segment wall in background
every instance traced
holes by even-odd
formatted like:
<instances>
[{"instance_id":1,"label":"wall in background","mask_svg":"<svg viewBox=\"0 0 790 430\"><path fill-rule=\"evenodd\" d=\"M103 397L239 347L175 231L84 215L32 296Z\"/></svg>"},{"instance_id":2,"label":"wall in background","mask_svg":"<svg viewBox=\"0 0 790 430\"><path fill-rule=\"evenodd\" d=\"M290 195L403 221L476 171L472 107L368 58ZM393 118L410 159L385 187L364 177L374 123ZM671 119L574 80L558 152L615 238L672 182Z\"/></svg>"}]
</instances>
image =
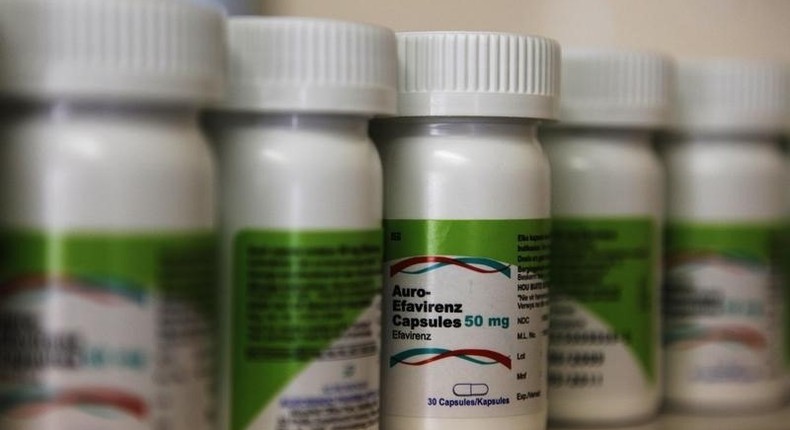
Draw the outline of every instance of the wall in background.
<instances>
[{"instance_id":1,"label":"wall in background","mask_svg":"<svg viewBox=\"0 0 790 430\"><path fill-rule=\"evenodd\" d=\"M213 3L223 6L230 15L246 15L258 13L261 5L261 0L196 0L199 1Z\"/></svg>"},{"instance_id":2,"label":"wall in background","mask_svg":"<svg viewBox=\"0 0 790 430\"><path fill-rule=\"evenodd\" d=\"M519 32L543 35L555 38L565 46L612 46L655 49L681 57L700 56L710 57L732 56L781 60L790 63L790 0L262 0L262 12L266 14L328 17L380 24L398 30L479 30Z\"/></svg>"}]
</instances>

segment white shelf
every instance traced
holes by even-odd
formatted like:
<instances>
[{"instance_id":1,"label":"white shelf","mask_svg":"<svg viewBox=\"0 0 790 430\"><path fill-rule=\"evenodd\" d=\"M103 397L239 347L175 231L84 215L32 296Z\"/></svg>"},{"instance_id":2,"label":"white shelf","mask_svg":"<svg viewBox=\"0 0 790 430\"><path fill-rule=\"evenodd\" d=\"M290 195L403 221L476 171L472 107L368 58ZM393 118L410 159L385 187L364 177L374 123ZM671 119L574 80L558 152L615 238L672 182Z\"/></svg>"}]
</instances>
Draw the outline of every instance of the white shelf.
<instances>
[{"instance_id":1,"label":"white shelf","mask_svg":"<svg viewBox=\"0 0 790 430\"><path fill-rule=\"evenodd\" d=\"M640 425L620 427L590 427L590 430L721 430L790 430L790 405L779 411L752 415L732 415L724 413L719 414L697 415L670 413L663 414L658 420ZM550 430L586 430L586 427L550 427Z\"/></svg>"}]
</instances>

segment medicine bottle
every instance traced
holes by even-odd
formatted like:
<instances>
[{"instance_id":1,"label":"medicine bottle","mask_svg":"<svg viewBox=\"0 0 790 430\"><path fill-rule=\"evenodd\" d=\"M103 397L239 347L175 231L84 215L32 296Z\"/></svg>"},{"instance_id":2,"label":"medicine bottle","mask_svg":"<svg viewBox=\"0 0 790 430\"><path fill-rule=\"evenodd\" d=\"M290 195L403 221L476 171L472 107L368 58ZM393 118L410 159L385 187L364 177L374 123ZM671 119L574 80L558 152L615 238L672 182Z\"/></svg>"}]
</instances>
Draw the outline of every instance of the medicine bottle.
<instances>
[{"instance_id":1,"label":"medicine bottle","mask_svg":"<svg viewBox=\"0 0 790 430\"><path fill-rule=\"evenodd\" d=\"M668 222L666 238L665 321L666 399L670 405L691 409L745 411L778 406L783 399L780 285L775 280L778 230L783 219L787 184L783 157L778 141L787 113L785 71L779 64L742 60L708 60L680 63L678 74L675 130L662 145L668 176Z\"/></svg>"},{"instance_id":2,"label":"medicine bottle","mask_svg":"<svg viewBox=\"0 0 790 430\"><path fill-rule=\"evenodd\" d=\"M229 20L229 95L221 111L208 121L219 157L222 197L223 284L231 315L226 328L230 356L229 421L230 429L322 428L327 421L341 428L378 428L381 261L382 178L380 159L368 134L368 122L372 116L396 112L396 78L395 35L387 29L361 24L320 19L240 17Z\"/></svg>"},{"instance_id":3,"label":"medicine bottle","mask_svg":"<svg viewBox=\"0 0 790 430\"><path fill-rule=\"evenodd\" d=\"M379 120L372 130L381 154L385 173L385 253L383 307L382 392L382 429L543 429L546 421L546 358L548 338L548 275L550 194L548 164L536 135L540 120L556 118L560 53L558 43L546 38L500 33L452 32L398 33L399 79L399 117Z\"/></svg>"},{"instance_id":4,"label":"medicine bottle","mask_svg":"<svg viewBox=\"0 0 790 430\"><path fill-rule=\"evenodd\" d=\"M659 324L661 240L664 177L661 163L652 146L652 133L667 123L670 106L670 61L658 54L638 51L596 50L564 50L560 123L541 128L541 137L551 165L552 179L552 310L549 355L549 420L584 425L625 423L646 419L656 414L659 405L661 380Z\"/></svg>"},{"instance_id":5,"label":"medicine bottle","mask_svg":"<svg viewBox=\"0 0 790 430\"><path fill-rule=\"evenodd\" d=\"M0 3L0 105L0 380L0 428L95 429L166 428L180 430L213 429L216 409L214 239L214 170L208 145L198 129L198 108L222 96L223 16L217 9L187 2L155 0L5 0Z\"/></svg>"}]
</instances>

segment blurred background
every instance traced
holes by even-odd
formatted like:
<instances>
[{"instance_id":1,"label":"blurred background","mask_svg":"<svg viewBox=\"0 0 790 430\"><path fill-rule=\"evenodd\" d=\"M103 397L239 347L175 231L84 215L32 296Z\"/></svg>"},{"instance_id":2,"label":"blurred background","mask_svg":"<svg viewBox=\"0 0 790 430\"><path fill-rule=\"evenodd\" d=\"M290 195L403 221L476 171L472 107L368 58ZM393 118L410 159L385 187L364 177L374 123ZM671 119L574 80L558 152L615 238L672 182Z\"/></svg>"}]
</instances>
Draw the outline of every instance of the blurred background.
<instances>
[{"instance_id":1,"label":"blurred background","mask_svg":"<svg viewBox=\"0 0 790 430\"><path fill-rule=\"evenodd\" d=\"M652 49L679 57L741 57L779 60L790 63L790 1L785 0L452 0L218 0L225 3L232 13L261 13L270 15L315 16L359 21L382 25L398 30L479 30L521 32L553 37L566 46L608 46Z\"/></svg>"}]
</instances>

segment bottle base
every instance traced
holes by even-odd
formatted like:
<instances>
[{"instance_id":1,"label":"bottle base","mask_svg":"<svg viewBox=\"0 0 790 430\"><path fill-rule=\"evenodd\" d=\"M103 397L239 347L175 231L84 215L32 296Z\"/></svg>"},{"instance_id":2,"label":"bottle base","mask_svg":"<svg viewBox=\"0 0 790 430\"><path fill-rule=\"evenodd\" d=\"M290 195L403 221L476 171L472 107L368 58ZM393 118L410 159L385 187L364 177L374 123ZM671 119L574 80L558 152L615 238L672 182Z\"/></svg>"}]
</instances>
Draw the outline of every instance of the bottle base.
<instances>
[{"instance_id":1,"label":"bottle base","mask_svg":"<svg viewBox=\"0 0 790 430\"><path fill-rule=\"evenodd\" d=\"M570 427L585 426L622 426L636 425L648 423L658 416L660 401L658 395L654 394L649 396L637 395L620 397L606 396L601 396L590 398L590 396L571 396L557 400L550 401L549 408L549 421L553 424Z\"/></svg>"},{"instance_id":2,"label":"bottle base","mask_svg":"<svg viewBox=\"0 0 790 430\"><path fill-rule=\"evenodd\" d=\"M479 430L483 429L510 430L546 430L546 412L508 417L476 418L432 418L397 416L382 416L380 430Z\"/></svg>"},{"instance_id":3,"label":"bottle base","mask_svg":"<svg viewBox=\"0 0 790 430\"><path fill-rule=\"evenodd\" d=\"M761 384L750 384L746 386L740 384L690 385L671 390L665 394L665 402L668 410L674 412L692 412L726 414L733 415L740 414L763 413L781 408L784 404L786 398L783 380Z\"/></svg>"}]
</instances>

